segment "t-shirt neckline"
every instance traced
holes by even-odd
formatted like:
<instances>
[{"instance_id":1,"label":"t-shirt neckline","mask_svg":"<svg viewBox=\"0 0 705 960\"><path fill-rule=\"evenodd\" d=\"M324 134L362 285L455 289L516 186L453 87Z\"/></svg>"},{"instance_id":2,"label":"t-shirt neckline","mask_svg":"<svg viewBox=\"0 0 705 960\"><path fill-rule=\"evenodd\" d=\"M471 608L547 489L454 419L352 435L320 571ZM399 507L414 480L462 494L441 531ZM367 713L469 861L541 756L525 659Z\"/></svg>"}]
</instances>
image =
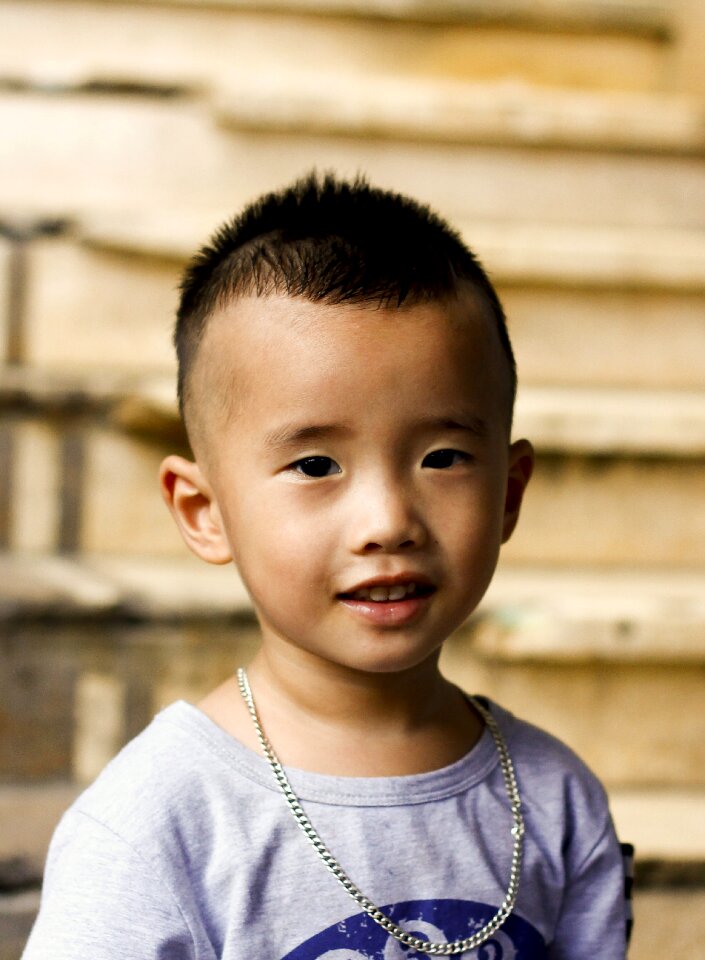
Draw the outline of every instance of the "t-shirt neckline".
<instances>
[{"instance_id":1,"label":"t-shirt neckline","mask_svg":"<svg viewBox=\"0 0 705 960\"><path fill-rule=\"evenodd\" d=\"M284 770L299 800L317 803L356 806L385 806L406 805L445 799L463 792L484 780L499 763L496 745L486 726L478 741L467 754L448 766L418 774L384 777L354 777L336 776L288 767ZM267 790L280 792L269 763L220 727L196 706L180 699L163 710L153 722L172 724L199 740L235 773L245 777ZM510 714L483 698L507 738Z\"/></svg>"}]
</instances>

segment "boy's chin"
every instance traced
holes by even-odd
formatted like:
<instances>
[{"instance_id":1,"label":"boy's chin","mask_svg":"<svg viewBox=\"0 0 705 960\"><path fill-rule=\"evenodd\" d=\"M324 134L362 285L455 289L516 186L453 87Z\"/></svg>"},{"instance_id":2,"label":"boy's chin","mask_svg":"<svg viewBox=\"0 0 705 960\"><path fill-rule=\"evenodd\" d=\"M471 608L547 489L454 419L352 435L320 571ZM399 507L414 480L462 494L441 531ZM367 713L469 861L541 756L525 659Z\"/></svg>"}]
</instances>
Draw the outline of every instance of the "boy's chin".
<instances>
[{"instance_id":1,"label":"boy's chin","mask_svg":"<svg viewBox=\"0 0 705 960\"><path fill-rule=\"evenodd\" d=\"M356 655L347 657L340 657L329 660L329 664L336 666L338 669L369 677L384 677L391 678L396 675L409 674L418 671L424 673L430 670L436 670L440 651L440 647L418 651L386 649L371 651L360 652Z\"/></svg>"}]
</instances>

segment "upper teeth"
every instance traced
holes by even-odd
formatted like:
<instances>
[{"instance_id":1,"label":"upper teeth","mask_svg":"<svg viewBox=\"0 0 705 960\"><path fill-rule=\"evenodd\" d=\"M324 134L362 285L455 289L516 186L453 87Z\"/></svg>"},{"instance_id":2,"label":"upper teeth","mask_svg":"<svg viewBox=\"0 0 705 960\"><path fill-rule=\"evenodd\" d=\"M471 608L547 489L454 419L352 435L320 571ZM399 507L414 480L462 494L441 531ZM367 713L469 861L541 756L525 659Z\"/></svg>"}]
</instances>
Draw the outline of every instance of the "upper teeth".
<instances>
[{"instance_id":1,"label":"upper teeth","mask_svg":"<svg viewBox=\"0 0 705 960\"><path fill-rule=\"evenodd\" d=\"M355 591L353 597L357 600L361 600L368 599L374 601L393 601L400 600L406 596L415 594L417 584L413 583L396 585L389 587L377 586L370 588L365 588Z\"/></svg>"}]
</instances>

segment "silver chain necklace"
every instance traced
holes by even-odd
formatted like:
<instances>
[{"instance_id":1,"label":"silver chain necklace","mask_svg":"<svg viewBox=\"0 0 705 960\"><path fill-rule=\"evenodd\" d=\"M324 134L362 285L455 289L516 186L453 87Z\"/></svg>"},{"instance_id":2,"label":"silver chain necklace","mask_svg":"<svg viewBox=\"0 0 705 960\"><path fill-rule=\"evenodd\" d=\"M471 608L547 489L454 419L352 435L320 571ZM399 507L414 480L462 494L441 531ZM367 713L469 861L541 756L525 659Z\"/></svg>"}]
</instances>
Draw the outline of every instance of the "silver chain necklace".
<instances>
[{"instance_id":1,"label":"silver chain necklace","mask_svg":"<svg viewBox=\"0 0 705 960\"><path fill-rule=\"evenodd\" d=\"M489 939L504 923L513 911L517 897L523 852L524 824L521 808L521 801L513 765L503 736L490 712L474 698L469 698L473 706L483 718L495 742L514 822L511 833L514 838L508 888L501 906L484 927L468 938L447 943L428 942L407 933L365 896L349 878L323 842L305 813L289 782L287 777L268 740L259 719L246 672L242 667L236 672L240 691L252 719L260 744L293 816L325 865L359 906L380 926L396 940L420 953L435 955L457 955L476 948Z\"/></svg>"}]
</instances>

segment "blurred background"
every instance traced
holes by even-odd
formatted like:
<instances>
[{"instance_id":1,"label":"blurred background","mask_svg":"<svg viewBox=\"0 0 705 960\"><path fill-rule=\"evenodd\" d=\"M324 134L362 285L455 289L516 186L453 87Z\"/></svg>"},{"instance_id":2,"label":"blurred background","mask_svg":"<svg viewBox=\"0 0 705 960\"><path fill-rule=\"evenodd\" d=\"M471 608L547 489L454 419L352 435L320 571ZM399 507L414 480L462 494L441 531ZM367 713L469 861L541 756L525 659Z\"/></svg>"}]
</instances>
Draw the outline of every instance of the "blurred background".
<instances>
[{"instance_id":1,"label":"blurred background","mask_svg":"<svg viewBox=\"0 0 705 960\"><path fill-rule=\"evenodd\" d=\"M178 279L185 258L246 201L317 166L412 194L452 220L489 269L507 309L520 372L516 433L534 441L540 458L520 525L482 608L446 646L445 671L470 691L485 693L569 741L607 783L621 838L638 845L634 960L703 956L705 911L705 4L702 0L87 0L0 0L0 960L17 960L37 907L46 845L60 813L126 741L173 699L196 700L252 655L257 627L233 568L209 568L188 556L158 495L156 470L165 452L187 449L176 413L171 331Z\"/></svg>"}]
</instances>

